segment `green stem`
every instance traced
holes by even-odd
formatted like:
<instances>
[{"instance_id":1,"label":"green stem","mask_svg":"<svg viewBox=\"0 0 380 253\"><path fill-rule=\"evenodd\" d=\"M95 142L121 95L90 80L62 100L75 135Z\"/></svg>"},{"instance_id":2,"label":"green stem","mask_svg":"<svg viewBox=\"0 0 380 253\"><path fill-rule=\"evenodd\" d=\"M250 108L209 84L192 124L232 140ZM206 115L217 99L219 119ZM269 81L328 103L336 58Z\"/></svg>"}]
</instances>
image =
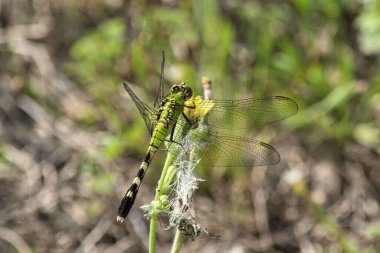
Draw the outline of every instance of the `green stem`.
<instances>
[{"instance_id":1,"label":"green stem","mask_svg":"<svg viewBox=\"0 0 380 253\"><path fill-rule=\"evenodd\" d=\"M182 247L185 237L182 232L180 232L177 228L176 232L175 237L171 251L171 253L179 253Z\"/></svg>"},{"instance_id":2,"label":"green stem","mask_svg":"<svg viewBox=\"0 0 380 253\"><path fill-rule=\"evenodd\" d=\"M156 229L159 211L158 210L154 210L151 214L150 226L149 239L149 253L154 253L156 252L155 248L156 242ZM156 194L154 200L155 202L159 200L161 195L163 191L163 186L168 169L172 163L174 159L174 155L173 154L169 152L166 158L165 164L159 180L158 185L156 189Z\"/></svg>"},{"instance_id":3,"label":"green stem","mask_svg":"<svg viewBox=\"0 0 380 253\"><path fill-rule=\"evenodd\" d=\"M156 211L154 214L152 214L150 222L149 242L149 253L155 253L155 249L156 235L156 226L157 222L158 214Z\"/></svg>"}]
</instances>

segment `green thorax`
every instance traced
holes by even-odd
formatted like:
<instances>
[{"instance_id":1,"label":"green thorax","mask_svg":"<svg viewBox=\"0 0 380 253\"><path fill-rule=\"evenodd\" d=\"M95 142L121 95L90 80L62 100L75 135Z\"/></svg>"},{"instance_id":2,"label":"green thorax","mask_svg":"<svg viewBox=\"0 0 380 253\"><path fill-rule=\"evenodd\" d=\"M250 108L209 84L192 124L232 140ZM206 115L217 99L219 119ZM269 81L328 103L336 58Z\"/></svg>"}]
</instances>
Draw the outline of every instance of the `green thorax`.
<instances>
[{"instance_id":1,"label":"green thorax","mask_svg":"<svg viewBox=\"0 0 380 253\"><path fill-rule=\"evenodd\" d=\"M184 83L177 85L173 85L169 94L165 97L161 103L157 117L158 122L164 123L168 127L172 126L177 120L180 115L184 110L185 102L192 97L192 92L191 88Z\"/></svg>"}]
</instances>

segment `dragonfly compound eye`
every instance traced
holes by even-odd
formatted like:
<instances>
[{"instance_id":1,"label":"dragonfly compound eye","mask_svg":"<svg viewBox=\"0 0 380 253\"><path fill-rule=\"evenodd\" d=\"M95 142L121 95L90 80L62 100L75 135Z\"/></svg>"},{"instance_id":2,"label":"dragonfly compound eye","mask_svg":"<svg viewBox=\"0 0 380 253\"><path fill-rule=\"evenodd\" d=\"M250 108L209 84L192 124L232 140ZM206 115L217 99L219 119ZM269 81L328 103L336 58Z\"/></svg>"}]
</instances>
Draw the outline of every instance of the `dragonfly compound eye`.
<instances>
[{"instance_id":1,"label":"dragonfly compound eye","mask_svg":"<svg viewBox=\"0 0 380 253\"><path fill-rule=\"evenodd\" d=\"M191 88L190 87L186 87L185 90L184 94L185 92L185 98L187 99L191 98L193 93Z\"/></svg>"},{"instance_id":2,"label":"dragonfly compound eye","mask_svg":"<svg viewBox=\"0 0 380 253\"><path fill-rule=\"evenodd\" d=\"M171 93L175 93L179 91L179 86L177 85L173 85L171 88Z\"/></svg>"}]
</instances>

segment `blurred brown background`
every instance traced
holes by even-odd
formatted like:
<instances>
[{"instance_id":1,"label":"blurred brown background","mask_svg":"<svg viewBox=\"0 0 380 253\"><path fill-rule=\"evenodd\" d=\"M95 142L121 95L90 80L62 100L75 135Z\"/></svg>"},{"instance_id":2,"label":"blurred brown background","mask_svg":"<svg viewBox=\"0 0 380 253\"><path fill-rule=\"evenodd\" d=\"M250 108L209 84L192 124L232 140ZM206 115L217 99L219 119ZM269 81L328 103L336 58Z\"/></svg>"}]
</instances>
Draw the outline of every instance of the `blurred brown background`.
<instances>
[{"instance_id":1,"label":"blurred brown background","mask_svg":"<svg viewBox=\"0 0 380 253\"><path fill-rule=\"evenodd\" d=\"M161 50L165 50L167 91L170 84L185 81L201 94L200 78L205 74L214 81L214 98L235 99L273 95L287 96L295 99L301 108L297 115L279 124L265 127L260 133L245 132L251 137L268 142L279 150L283 160L279 165L244 169L207 168L196 172L203 179L196 194L196 218L215 238L205 237L186 241L183 252L298 252L307 253L338 252L380 252L380 167L379 163L380 141L380 4L378 0L260 1L224 0L186 1L60 0L1 0L0 8L0 252L147 252L149 222L138 207L151 201L165 155L155 157L128 219L121 225L115 222L116 211L121 198L136 172L148 145L149 135L138 112L121 85L122 79L134 82L133 90L148 104L153 103L159 82ZM158 228L157 252L168 252L173 238L174 229L166 230L168 220L163 217Z\"/></svg>"}]
</instances>

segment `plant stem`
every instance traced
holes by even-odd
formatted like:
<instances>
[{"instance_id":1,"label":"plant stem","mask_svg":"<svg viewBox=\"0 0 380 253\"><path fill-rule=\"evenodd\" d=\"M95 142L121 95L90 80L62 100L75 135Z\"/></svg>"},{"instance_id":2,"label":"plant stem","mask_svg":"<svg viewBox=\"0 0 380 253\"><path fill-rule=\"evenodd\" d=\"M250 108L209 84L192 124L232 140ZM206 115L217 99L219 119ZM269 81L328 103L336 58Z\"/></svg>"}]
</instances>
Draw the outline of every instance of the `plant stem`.
<instances>
[{"instance_id":1,"label":"plant stem","mask_svg":"<svg viewBox=\"0 0 380 253\"><path fill-rule=\"evenodd\" d=\"M179 253L183 244L185 237L182 232L180 232L177 228L176 232L175 237L171 251L171 253Z\"/></svg>"},{"instance_id":2,"label":"plant stem","mask_svg":"<svg viewBox=\"0 0 380 253\"><path fill-rule=\"evenodd\" d=\"M158 185L156 189L156 194L154 200L155 202L160 200L159 199L163 191L164 178L165 179L168 169L172 163L174 159L174 155L173 154L169 152L166 158L165 164L159 180ZM158 216L159 212L158 210L154 210L151 214L150 226L149 239L149 253L155 253L156 237L156 229Z\"/></svg>"},{"instance_id":3,"label":"plant stem","mask_svg":"<svg viewBox=\"0 0 380 253\"><path fill-rule=\"evenodd\" d=\"M155 249L156 235L156 226L157 222L158 214L156 211L154 214L152 214L150 222L149 242L149 253L155 253Z\"/></svg>"}]
</instances>

